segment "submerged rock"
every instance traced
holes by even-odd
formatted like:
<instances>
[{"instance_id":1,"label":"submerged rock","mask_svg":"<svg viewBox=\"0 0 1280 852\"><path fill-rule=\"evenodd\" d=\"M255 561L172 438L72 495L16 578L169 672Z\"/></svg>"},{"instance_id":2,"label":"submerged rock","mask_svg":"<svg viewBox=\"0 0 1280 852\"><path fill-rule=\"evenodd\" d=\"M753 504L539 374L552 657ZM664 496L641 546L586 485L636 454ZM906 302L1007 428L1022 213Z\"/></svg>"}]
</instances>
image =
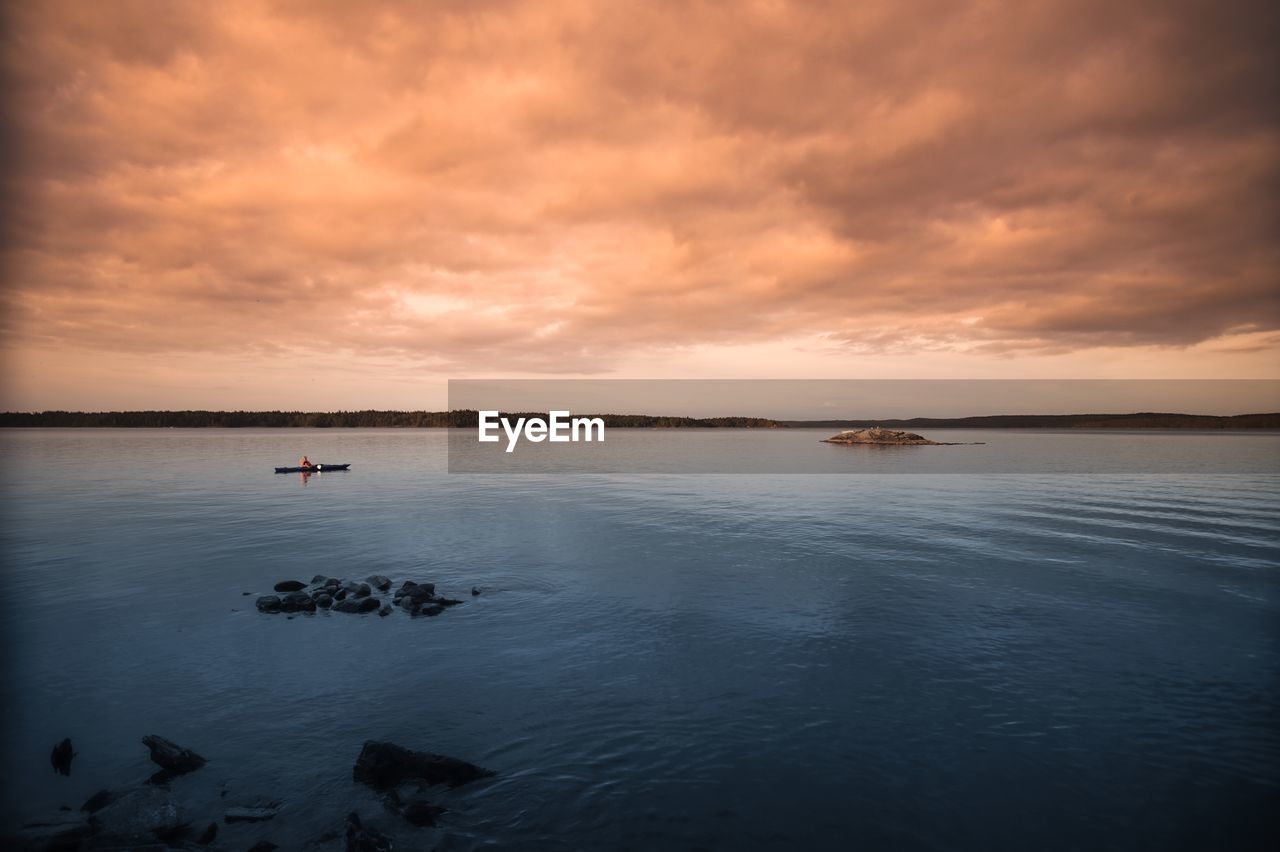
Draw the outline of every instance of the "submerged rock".
<instances>
[{"instance_id":1,"label":"submerged rock","mask_svg":"<svg viewBox=\"0 0 1280 852\"><path fill-rule=\"evenodd\" d=\"M92 825L82 815L71 812L59 811L45 818L25 823L15 835L5 835L2 839L6 840L13 839L21 844L16 848L25 849L56 850L65 849L72 850L81 848L80 843L92 833Z\"/></svg>"},{"instance_id":2,"label":"submerged rock","mask_svg":"<svg viewBox=\"0 0 1280 852\"><path fill-rule=\"evenodd\" d=\"M310 585L315 586L323 586L329 582L329 578L324 575L314 575Z\"/></svg>"},{"instance_id":3,"label":"submerged rock","mask_svg":"<svg viewBox=\"0 0 1280 852\"><path fill-rule=\"evenodd\" d=\"M144 838L153 840L159 836L174 837L183 831L187 826L183 810L168 790L152 786L144 786L123 793L113 802L89 818L99 838L111 838L125 841Z\"/></svg>"},{"instance_id":4,"label":"submerged rock","mask_svg":"<svg viewBox=\"0 0 1280 852\"><path fill-rule=\"evenodd\" d=\"M294 580L289 580L276 583L273 589L276 592L294 592L299 591L305 588L307 584Z\"/></svg>"},{"instance_id":5,"label":"submerged rock","mask_svg":"<svg viewBox=\"0 0 1280 852\"><path fill-rule=\"evenodd\" d=\"M80 808L81 811L90 814L95 813L113 802L119 798L119 794L107 789L101 789L90 797Z\"/></svg>"},{"instance_id":6,"label":"submerged rock","mask_svg":"<svg viewBox=\"0 0 1280 852\"><path fill-rule=\"evenodd\" d=\"M401 811L401 816L413 825L426 827L435 825L437 817L446 812L446 808L432 804L426 801L413 801L404 806Z\"/></svg>"},{"instance_id":7,"label":"submerged rock","mask_svg":"<svg viewBox=\"0 0 1280 852\"><path fill-rule=\"evenodd\" d=\"M256 601L256 606L259 611L271 613L279 612L281 609L281 599L275 595L266 595L259 597Z\"/></svg>"},{"instance_id":8,"label":"submerged rock","mask_svg":"<svg viewBox=\"0 0 1280 852\"><path fill-rule=\"evenodd\" d=\"M823 440L823 442L845 444L907 445L939 445L939 443L925 438L917 434L896 430L891 430L880 427L872 427L858 430L846 430L832 437Z\"/></svg>"},{"instance_id":9,"label":"submerged rock","mask_svg":"<svg viewBox=\"0 0 1280 852\"><path fill-rule=\"evenodd\" d=\"M418 780L428 784L445 784L454 787L479 779L494 776L494 772L460 759L428 752L418 752L387 742L369 740L365 742L353 768L353 779L378 789L390 789L410 780Z\"/></svg>"},{"instance_id":10,"label":"submerged rock","mask_svg":"<svg viewBox=\"0 0 1280 852\"><path fill-rule=\"evenodd\" d=\"M366 581L381 592L385 592L389 590L392 584L390 579L382 575L375 574L368 577Z\"/></svg>"},{"instance_id":11,"label":"submerged rock","mask_svg":"<svg viewBox=\"0 0 1280 852\"><path fill-rule=\"evenodd\" d=\"M363 825L357 813L353 812L348 816L345 837L345 852L389 852L393 848L391 839L373 827Z\"/></svg>"},{"instance_id":12,"label":"submerged rock","mask_svg":"<svg viewBox=\"0 0 1280 852\"><path fill-rule=\"evenodd\" d=\"M216 822L212 822L193 840L197 845L206 846L212 843L216 838L218 831L218 826Z\"/></svg>"},{"instance_id":13,"label":"submerged rock","mask_svg":"<svg viewBox=\"0 0 1280 852\"><path fill-rule=\"evenodd\" d=\"M70 777L72 761L76 754L73 749L72 743L69 738L65 738L53 747L50 758L53 770L57 774Z\"/></svg>"},{"instance_id":14,"label":"submerged rock","mask_svg":"<svg viewBox=\"0 0 1280 852\"><path fill-rule=\"evenodd\" d=\"M276 816L278 811L277 807L233 807L227 809L224 815L224 821L229 824L237 822L257 822L271 820Z\"/></svg>"},{"instance_id":15,"label":"submerged rock","mask_svg":"<svg viewBox=\"0 0 1280 852\"><path fill-rule=\"evenodd\" d=\"M171 773L182 774L196 770L206 764L206 759L194 752L156 735L149 735L142 738L142 743L149 748L152 761Z\"/></svg>"}]
</instances>

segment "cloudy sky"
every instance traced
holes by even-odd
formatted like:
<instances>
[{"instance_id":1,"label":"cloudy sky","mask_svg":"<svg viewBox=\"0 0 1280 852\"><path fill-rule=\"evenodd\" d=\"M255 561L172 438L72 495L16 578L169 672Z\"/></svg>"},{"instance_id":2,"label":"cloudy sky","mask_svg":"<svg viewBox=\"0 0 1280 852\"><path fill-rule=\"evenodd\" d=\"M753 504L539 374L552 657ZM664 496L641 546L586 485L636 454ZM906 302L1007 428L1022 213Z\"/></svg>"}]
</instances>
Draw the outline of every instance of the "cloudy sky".
<instances>
[{"instance_id":1,"label":"cloudy sky","mask_svg":"<svg viewBox=\"0 0 1280 852\"><path fill-rule=\"evenodd\" d=\"M1179 0L996 2L523 2L500 0L360 4L345 2L46 2L8 5L3 35L3 408L443 408L447 377L990 378L1280 378L1280 52L1275 3Z\"/></svg>"}]
</instances>

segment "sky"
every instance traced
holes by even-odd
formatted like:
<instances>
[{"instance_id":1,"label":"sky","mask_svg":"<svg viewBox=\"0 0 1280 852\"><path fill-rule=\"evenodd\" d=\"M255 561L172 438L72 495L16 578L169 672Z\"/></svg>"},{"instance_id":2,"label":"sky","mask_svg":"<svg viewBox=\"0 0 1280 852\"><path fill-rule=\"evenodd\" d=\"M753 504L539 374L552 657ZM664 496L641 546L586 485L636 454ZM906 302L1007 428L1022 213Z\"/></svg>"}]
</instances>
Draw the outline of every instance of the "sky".
<instances>
[{"instance_id":1,"label":"sky","mask_svg":"<svg viewBox=\"0 0 1280 852\"><path fill-rule=\"evenodd\" d=\"M1003 379L1280 378L1280 13L1273 2L1174 0L770 2L529 2L485 0L356 4L318 1L5 3L3 27L0 410L444 408L449 378Z\"/></svg>"}]
</instances>

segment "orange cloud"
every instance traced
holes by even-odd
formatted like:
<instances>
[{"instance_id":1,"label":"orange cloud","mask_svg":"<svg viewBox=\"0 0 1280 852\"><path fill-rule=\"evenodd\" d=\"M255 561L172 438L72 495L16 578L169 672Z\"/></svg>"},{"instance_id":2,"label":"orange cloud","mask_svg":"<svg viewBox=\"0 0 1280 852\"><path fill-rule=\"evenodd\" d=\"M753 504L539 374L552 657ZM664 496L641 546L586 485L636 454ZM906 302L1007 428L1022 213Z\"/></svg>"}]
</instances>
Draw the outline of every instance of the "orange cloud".
<instances>
[{"instance_id":1,"label":"orange cloud","mask_svg":"<svg viewBox=\"0 0 1280 852\"><path fill-rule=\"evenodd\" d=\"M595 372L661 346L751 345L792 338L821 339L849 351L1066 352L1100 346L1188 346L1238 335L1253 346L1280 330L1278 212L1277 14L1264 2L833 3L775 0L737 4L456 2L363 4L303 2L89 4L67 1L8 6L4 108L14 150L6 159L5 331L11 346L117 353L353 353L423 359L448 370L485 360L536 372Z\"/></svg>"}]
</instances>

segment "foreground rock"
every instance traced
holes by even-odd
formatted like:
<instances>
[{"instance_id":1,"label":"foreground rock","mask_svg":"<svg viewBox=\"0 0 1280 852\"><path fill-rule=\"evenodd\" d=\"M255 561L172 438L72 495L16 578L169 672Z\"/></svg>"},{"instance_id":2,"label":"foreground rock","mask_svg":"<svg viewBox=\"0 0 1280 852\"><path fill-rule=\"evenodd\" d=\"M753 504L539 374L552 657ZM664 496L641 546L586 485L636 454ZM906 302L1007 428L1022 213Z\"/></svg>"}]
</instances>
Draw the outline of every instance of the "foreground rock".
<instances>
[{"instance_id":1,"label":"foreground rock","mask_svg":"<svg viewBox=\"0 0 1280 852\"><path fill-rule=\"evenodd\" d=\"M353 768L353 779L381 790L390 790L408 781L420 781L428 785L443 784L454 787L476 780L494 776L494 772L460 759L428 752L417 752L388 742L366 741Z\"/></svg>"},{"instance_id":2,"label":"foreground rock","mask_svg":"<svg viewBox=\"0 0 1280 852\"><path fill-rule=\"evenodd\" d=\"M168 790L153 786L145 786L124 792L89 818L95 835L94 847L108 847L112 844L142 843L159 839L175 838L183 834L188 827L184 810Z\"/></svg>"},{"instance_id":3,"label":"foreground rock","mask_svg":"<svg viewBox=\"0 0 1280 852\"><path fill-rule=\"evenodd\" d=\"M206 759L194 752L156 735L149 735L142 738L142 743L150 749L150 758L170 774L184 774L195 770L205 765Z\"/></svg>"},{"instance_id":4,"label":"foreground rock","mask_svg":"<svg viewBox=\"0 0 1280 852\"><path fill-rule=\"evenodd\" d=\"M79 849L82 841L92 834L92 825L80 814L66 811L60 811L46 818L25 823L15 834L0 837L6 848L41 850L50 849Z\"/></svg>"},{"instance_id":5,"label":"foreground rock","mask_svg":"<svg viewBox=\"0 0 1280 852\"><path fill-rule=\"evenodd\" d=\"M435 826L438 817L448 810L444 807L433 804L423 796L421 788L407 794L403 794L398 790L393 790L388 793L384 801L388 808L413 825L421 827Z\"/></svg>"},{"instance_id":6,"label":"foreground rock","mask_svg":"<svg viewBox=\"0 0 1280 852\"><path fill-rule=\"evenodd\" d=\"M66 776L70 776L72 760L76 756L70 738L65 738L51 749L51 762L54 772Z\"/></svg>"},{"instance_id":7,"label":"foreground rock","mask_svg":"<svg viewBox=\"0 0 1280 852\"><path fill-rule=\"evenodd\" d=\"M101 789L90 797L80 808L81 811L88 814L93 814L101 810L105 807L111 804L119 798L119 794L113 791L106 789Z\"/></svg>"},{"instance_id":8,"label":"foreground rock","mask_svg":"<svg viewBox=\"0 0 1280 852\"><path fill-rule=\"evenodd\" d=\"M353 812L348 816L345 837L345 852L389 852L393 848L391 839L373 827L364 825L357 813Z\"/></svg>"},{"instance_id":9,"label":"foreground rock","mask_svg":"<svg viewBox=\"0 0 1280 852\"><path fill-rule=\"evenodd\" d=\"M879 427L873 427L865 429L844 431L832 437L823 440L823 442L845 444L906 445L941 445L940 443L925 438L917 434L896 430L890 430Z\"/></svg>"}]
</instances>

